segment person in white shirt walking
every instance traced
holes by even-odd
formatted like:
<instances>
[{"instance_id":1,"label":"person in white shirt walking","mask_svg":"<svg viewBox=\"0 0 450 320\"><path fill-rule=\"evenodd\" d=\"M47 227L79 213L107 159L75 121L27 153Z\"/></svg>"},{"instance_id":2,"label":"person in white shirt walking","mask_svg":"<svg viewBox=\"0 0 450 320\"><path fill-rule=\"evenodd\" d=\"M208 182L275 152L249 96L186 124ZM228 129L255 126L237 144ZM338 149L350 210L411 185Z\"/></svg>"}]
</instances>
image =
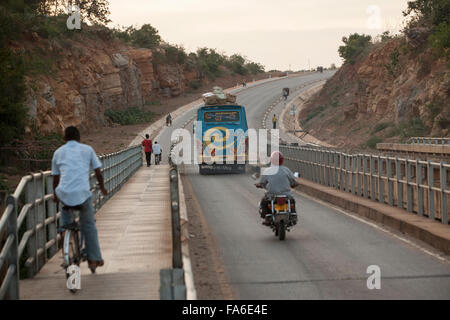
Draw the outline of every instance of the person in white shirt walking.
<instances>
[{"instance_id":1,"label":"person in white shirt walking","mask_svg":"<svg viewBox=\"0 0 450 320\"><path fill-rule=\"evenodd\" d=\"M81 231L84 236L88 260L89 267L94 269L99 266L103 266L104 262L101 255L96 225L94 217L94 209L92 203L89 179L91 169L94 170L101 191L103 195L107 195L107 191L104 186L103 177L101 171L101 163L92 147L80 143L80 133L76 127L72 126L65 129L65 139L66 143L55 151L52 161L52 169L54 196L55 203L61 201L63 205L62 209L61 222L62 226L67 225L73 222L73 218L70 211L65 208L65 206L71 207L80 206L80 217Z\"/></svg>"},{"instance_id":2,"label":"person in white shirt walking","mask_svg":"<svg viewBox=\"0 0 450 320\"><path fill-rule=\"evenodd\" d=\"M152 147L153 154L155 155L155 165L157 165L159 164L161 160L162 150L161 146L156 140Z\"/></svg>"}]
</instances>

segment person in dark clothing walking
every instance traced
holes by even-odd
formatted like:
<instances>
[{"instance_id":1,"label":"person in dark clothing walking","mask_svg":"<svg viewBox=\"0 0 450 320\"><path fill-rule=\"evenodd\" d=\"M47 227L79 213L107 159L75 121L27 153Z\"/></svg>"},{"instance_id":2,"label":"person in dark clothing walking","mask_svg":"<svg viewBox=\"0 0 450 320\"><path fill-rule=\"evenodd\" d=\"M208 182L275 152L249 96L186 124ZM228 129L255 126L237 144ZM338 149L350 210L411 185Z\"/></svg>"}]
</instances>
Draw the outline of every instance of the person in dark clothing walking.
<instances>
[{"instance_id":1,"label":"person in dark clothing walking","mask_svg":"<svg viewBox=\"0 0 450 320\"><path fill-rule=\"evenodd\" d=\"M150 167L151 163L152 144L152 142L149 138L149 136L147 133L146 135L146 140L145 138L142 142L142 146L144 147L144 151L146 156L147 167Z\"/></svg>"},{"instance_id":2,"label":"person in dark clothing walking","mask_svg":"<svg viewBox=\"0 0 450 320\"><path fill-rule=\"evenodd\" d=\"M169 113L166 118L166 126L172 126L172 117L170 113Z\"/></svg>"}]
</instances>

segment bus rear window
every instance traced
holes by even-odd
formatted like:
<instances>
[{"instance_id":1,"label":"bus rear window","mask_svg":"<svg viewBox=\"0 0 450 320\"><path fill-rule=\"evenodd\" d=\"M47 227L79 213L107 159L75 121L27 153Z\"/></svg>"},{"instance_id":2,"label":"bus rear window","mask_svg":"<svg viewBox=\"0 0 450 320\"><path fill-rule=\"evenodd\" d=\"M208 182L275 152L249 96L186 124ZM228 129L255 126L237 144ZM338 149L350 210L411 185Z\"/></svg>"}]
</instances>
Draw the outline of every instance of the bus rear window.
<instances>
[{"instance_id":1,"label":"bus rear window","mask_svg":"<svg viewBox=\"0 0 450 320\"><path fill-rule=\"evenodd\" d=\"M224 122L236 122L240 121L240 116L239 111L207 111L209 112L205 112L203 121L208 122L219 122L217 123Z\"/></svg>"}]
</instances>

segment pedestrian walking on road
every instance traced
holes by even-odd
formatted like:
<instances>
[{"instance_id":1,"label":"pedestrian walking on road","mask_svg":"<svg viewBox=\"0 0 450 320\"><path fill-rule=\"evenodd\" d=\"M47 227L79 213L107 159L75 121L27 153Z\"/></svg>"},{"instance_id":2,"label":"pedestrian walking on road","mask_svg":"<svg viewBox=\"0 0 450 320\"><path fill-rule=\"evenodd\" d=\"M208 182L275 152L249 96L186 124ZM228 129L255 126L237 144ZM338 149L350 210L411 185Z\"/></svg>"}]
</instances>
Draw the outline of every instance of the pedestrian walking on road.
<instances>
[{"instance_id":1,"label":"pedestrian walking on road","mask_svg":"<svg viewBox=\"0 0 450 320\"><path fill-rule=\"evenodd\" d=\"M151 163L152 144L152 142L149 138L149 134L146 134L146 138L142 141L142 145L144 148L145 155L146 157L147 167L150 167Z\"/></svg>"},{"instance_id":2,"label":"pedestrian walking on road","mask_svg":"<svg viewBox=\"0 0 450 320\"><path fill-rule=\"evenodd\" d=\"M273 129L276 129L277 118L275 114L274 114L272 119L273 125Z\"/></svg>"},{"instance_id":3,"label":"pedestrian walking on road","mask_svg":"<svg viewBox=\"0 0 450 320\"><path fill-rule=\"evenodd\" d=\"M170 126L168 125L172 126L172 117L170 113L169 113L166 118L166 126Z\"/></svg>"}]
</instances>

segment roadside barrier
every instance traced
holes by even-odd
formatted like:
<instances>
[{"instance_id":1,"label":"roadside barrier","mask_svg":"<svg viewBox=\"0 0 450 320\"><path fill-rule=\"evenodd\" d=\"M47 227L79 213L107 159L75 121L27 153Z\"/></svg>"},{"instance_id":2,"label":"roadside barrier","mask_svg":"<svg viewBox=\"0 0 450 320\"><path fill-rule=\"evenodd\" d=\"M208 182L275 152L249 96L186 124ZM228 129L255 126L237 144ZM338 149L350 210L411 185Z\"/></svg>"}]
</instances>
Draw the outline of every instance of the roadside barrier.
<instances>
[{"instance_id":1,"label":"roadside barrier","mask_svg":"<svg viewBox=\"0 0 450 320\"><path fill-rule=\"evenodd\" d=\"M28 278L34 277L49 259L58 252L60 236L57 231L61 214L61 205L53 203L53 178L50 171L33 173L22 178L14 193L6 198L6 207L0 219L0 299L19 299L19 286L20 272L24 267ZM142 157L141 146L135 146L113 153L99 156L102 165L105 187L109 193L104 198L96 187L95 174L91 173L90 177L93 203L96 211L121 188L126 181L142 166L143 161ZM6 269L3 278L1 271Z\"/></svg>"},{"instance_id":2,"label":"roadside barrier","mask_svg":"<svg viewBox=\"0 0 450 320\"><path fill-rule=\"evenodd\" d=\"M449 225L450 177L450 165L443 162L422 161L403 158L365 154L350 154L324 149L318 149L280 145L280 151L285 155L285 164L293 171L299 172L301 177L314 182L359 196L403 209L415 214L439 221L444 224Z\"/></svg>"}]
</instances>

